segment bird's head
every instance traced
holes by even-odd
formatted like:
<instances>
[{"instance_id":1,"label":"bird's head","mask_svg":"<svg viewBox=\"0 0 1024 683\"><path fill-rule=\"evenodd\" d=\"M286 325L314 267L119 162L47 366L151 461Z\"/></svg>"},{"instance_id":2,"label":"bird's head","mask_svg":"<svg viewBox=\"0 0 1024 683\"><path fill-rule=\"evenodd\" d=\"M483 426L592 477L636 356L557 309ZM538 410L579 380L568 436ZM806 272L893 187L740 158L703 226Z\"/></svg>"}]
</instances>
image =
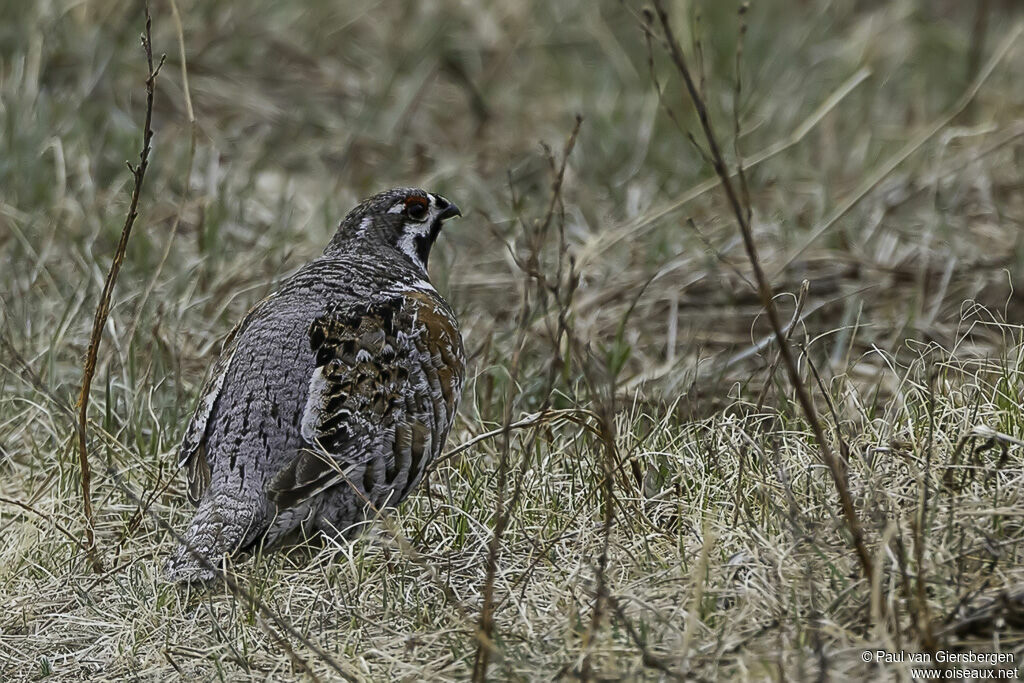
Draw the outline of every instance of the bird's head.
<instances>
[{"instance_id":1,"label":"bird's head","mask_svg":"<svg viewBox=\"0 0 1024 683\"><path fill-rule=\"evenodd\" d=\"M441 195L414 188L397 188L380 193L363 201L345 217L324 253L346 251L353 253L365 253L369 256L382 250L393 250L405 257L425 273L430 252L445 220L461 215L459 208Z\"/></svg>"}]
</instances>

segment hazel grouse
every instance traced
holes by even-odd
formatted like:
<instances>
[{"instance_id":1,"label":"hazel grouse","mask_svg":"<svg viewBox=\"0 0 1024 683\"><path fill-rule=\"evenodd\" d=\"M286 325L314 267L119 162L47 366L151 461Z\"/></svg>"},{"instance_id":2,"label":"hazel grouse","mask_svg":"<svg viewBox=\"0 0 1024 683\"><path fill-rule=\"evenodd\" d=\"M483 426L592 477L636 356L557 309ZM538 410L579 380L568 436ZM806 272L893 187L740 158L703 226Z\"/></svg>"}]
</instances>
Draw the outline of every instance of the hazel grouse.
<instances>
[{"instance_id":1,"label":"hazel grouse","mask_svg":"<svg viewBox=\"0 0 1024 683\"><path fill-rule=\"evenodd\" d=\"M429 282L427 260L444 221L462 213L441 195L417 189L392 189L365 200L345 217L324 253L282 283L278 290L255 305L227 337L211 377L203 390L180 447L180 463L187 471L189 499L199 507L180 544L166 564L167 577L180 581L208 581L223 559L262 544L267 548L301 535L340 535L379 509L401 503L420 481L428 464L440 453L454 419L465 375L464 349L457 321L450 307Z\"/></svg>"}]
</instances>

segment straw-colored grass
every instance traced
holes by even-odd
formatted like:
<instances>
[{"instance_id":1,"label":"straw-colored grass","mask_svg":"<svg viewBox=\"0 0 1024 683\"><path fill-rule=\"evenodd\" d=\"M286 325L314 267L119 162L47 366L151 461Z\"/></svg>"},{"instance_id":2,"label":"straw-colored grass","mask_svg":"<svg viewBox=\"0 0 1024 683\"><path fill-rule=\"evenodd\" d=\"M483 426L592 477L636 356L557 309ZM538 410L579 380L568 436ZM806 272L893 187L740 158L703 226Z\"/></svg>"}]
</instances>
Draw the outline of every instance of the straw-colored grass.
<instances>
[{"instance_id":1,"label":"straw-colored grass","mask_svg":"<svg viewBox=\"0 0 1024 683\"><path fill-rule=\"evenodd\" d=\"M865 664L863 650L1011 652L1020 661L1024 620L1024 307L1018 291L1024 258L1024 44L1016 2L756 2L746 15L737 141L733 137L738 14L730 2L671 3L673 24L696 71L729 162L744 157L757 247L784 322L794 317L802 281L809 281L790 340L834 452L841 453L875 575L863 577L833 482L772 342L733 216L688 132L702 138L677 73L655 42L652 79L639 4L630 2L206 2L178 0L189 83L186 93L171 2L154 2L154 48L168 56L156 86L154 150L93 378L88 430L99 575L87 555L72 403L78 391L91 322L127 210L145 105L141 3L48 0L0 4L0 680L336 680L449 680L470 678L482 643L491 645L487 675L496 680L908 678L911 666ZM339 220L360 196L400 184L428 187L456 200L466 217L449 225L432 259L432 278L458 312L471 361L467 391L446 457L412 498L351 542L299 548L240 561L232 568L238 584L260 607L222 584L209 591L166 584L160 567L191 515L173 453L220 340L249 306L323 247ZM577 113L583 119L554 202L551 188ZM509 513L488 572L499 497ZM477 637L481 611L493 609L493 639ZM506 415L514 424L507 445L500 430Z\"/></svg>"}]
</instances>

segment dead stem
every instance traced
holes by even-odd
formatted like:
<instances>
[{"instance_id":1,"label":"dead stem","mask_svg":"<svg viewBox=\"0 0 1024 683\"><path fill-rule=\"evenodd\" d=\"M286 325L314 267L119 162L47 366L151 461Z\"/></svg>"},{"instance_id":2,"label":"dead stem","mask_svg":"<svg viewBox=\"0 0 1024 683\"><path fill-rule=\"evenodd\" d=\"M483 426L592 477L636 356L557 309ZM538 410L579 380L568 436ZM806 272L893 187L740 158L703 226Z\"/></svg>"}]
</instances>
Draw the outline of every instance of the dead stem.
<instances>
[{"instance_id":1,"label":"dead stem","mask_svg":"<svg viewBox=\"0 0 1024 683\"><path fill-rule=\"evenodd\" d=\"M872 561L865 542L864 533L850 494L845 469L833 453L811 398L801 381L791 348L781 324L775 304L772 288L761 267L748 216L735 192L730 174L720 150L705 104L696 88L673 30L662 0L654 0L654 4L672 60L683 79L701 124L713 164L740 230L746 251L754 273L762 305L766 311L782 358L800 404L812 429L821 451L822 458L828 467L836 487L845 520L864 576L872 576Z\"/></svg>"},{"instance_id":2,"label":"dead stem","mask_svg":"<svg viewBox=\"0 0 1024 683\"><path fill-rule=\"evenodd\" d=\"M162 55L158 64L154 65L151 37L151 18L147 1L145 8L145 31L142 38L142 45L146 58L148 73L145 83L147 94L142 146L138 167L127 164L133 176L133 189L129 207L119 241L109 269L95 314L87 353L83 369L82 382L77 403L78 409L77 434L83 510L86 523L85 534L89 557L94 571L103 573L103 565L96 550L94 526L94 515L91 498L91 471L89 463L87 440L88 411L90 392L103 330L109 313L112 293L124 258L132 228L136 220L139 200L148 165L153 133L151 126L153 109L155 81L167 55Z\"/></svg>"}]
</instances>

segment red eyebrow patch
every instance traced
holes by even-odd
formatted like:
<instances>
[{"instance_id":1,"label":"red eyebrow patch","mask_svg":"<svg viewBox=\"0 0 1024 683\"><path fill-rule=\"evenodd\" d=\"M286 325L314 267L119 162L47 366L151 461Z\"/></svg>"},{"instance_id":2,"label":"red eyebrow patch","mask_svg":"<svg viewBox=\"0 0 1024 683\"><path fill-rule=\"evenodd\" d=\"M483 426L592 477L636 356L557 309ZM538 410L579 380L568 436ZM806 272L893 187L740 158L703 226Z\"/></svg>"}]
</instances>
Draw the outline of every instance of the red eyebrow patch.
<instances>
[{"instance_id":1,"label":"red eyebrow patch","mask_svg":"<svg viewBox=\"0 0 1024 683\"><path fill-rule=\"evenodd\" d=\"M419 196L409 196L405 201L405 205L408 209L408 207L413 204L420 204L425 208L429 205L425 197Z\"/></svg>"}]
</instances>

